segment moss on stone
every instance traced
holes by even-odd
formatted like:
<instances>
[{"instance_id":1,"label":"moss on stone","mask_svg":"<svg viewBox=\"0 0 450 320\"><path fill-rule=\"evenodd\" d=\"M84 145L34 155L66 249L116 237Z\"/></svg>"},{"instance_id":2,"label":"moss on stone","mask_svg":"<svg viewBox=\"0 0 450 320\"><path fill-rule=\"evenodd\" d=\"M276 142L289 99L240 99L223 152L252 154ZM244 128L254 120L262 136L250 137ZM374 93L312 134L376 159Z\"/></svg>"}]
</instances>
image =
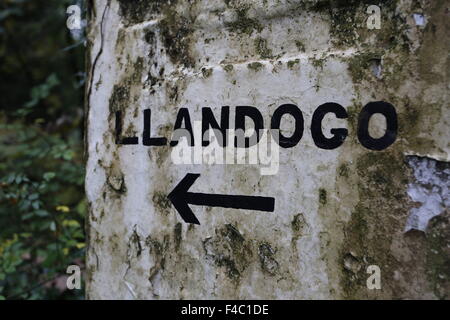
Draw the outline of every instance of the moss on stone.
<instances>
[{"instance_id":1,"label":"moss on stone","mask_svg":"<svg viewBox=\"0 0 450 320\"><path fill-rule=\"evenodd\" d=\"M201 69L202 73L202 74L204 78L208 78L212 75L213 71L213 69L211 68L203 68Z\"/></svg>"},{"instance_id":2,"label":"moss on stone","mask_svg":"<svg viewBox=\"0 0 450 320\"><path fill-rule=\"evenodd\" d=\"M115 112L124 110L128 107L130 99L130 85L127 83L123 84L118 84L114 85L111 96L109 100L109 109L111 114L115 113Z\"/></svg>"},{"instance_id":3,"label":"moss on stone","mask_svg":"<svg viewBox=\"0 0 450 320\"><path fill-rule=\"evenodd\" d=\"M308 10L319 14L328 16L330 19L330 32L332 39L332 43L337 47L346 47L353 46L364 41L376 32L377 36L385 35L390 38L392 34L396 36L395 32L387 27L391 22L395 25L395 29L402 25L396 21L392 22L393 18L387 19L389 12L392 17L394 14L397 1L387 0L381 0L376 3L370 0L317 0L319 1L301 2L298 6L298 10L303 11ZM366 10L369 6L374 4L380 6L383 11L383 21L381 30L368 30L366 24L368 16ZM372 33L367 32L372 31Z\"/></svg>"},{"instance_id":4,"label":"moss on stone","mask_svg":"<svg viewBox=\"0 0 450 320\"><path fill-rule=\"evenodd\" d=\"M289 60L287 63L287 67L292 70L297 65L299 65L300 61L299 59L294 59L296 60Z\"/></svg>"},{"instance_id":5,"label":"moss on stone","mask_svg":"<svg viewBox=\"0 0 450 320\"><path fill-rule=\"evenodd\" d=\"M390 150L381 152L367 152L358 157L356 164L356 172L358 176L357 186L359 195L359 201L352 213L351 217L345 228L345 236L340 253L340 262L342 266L341 286L344 294L344 298L358 298L367 297L368 292L365 285L367 276L365 272L368 265L373 264L378 265L383 271L383 286L393 291L389 294L394 295L398 287L394 279L394 271L403 268L391 251L392 242L398 228L398 216L407 214L408 202L405 190L408 180L408 170L401 153ZM359 271L350 270L348 258L349 253L362 263Z\"/></svg>"},{"instance_id":6,"label":"moss on stone","mask_svg":"<svg viewBox=\"0 0 450 320\"><path fill-rule=\"evenodd\" d=\"M142 57L138 57L134 62L131 62L125 66L125 77L118 82L118 83L114 85L109 101L109 105L110 117L117 111L124 111L128 109L132 102L132 88L137 86L141 86L142 75L144 70L144 60Z\"/></svg>"},{"instance_id":7,"label":"moss on stone","mask_svg":"<svg viewBox=\"0 0 450 320\"><path fill-rule=\"evenodd\" d=\"M426 239L426 248L427 246L426 256L427 276L430 282L433 291L439 299L450 299L450 217L450 213L448 210L441 215L437 216L430 220L427 230Z\"/></svg>"},{"instance_id":8,"label":"moss on stone","mask_svg":"<svg viewBox=\"0 0 450 320\"><path fill-rule=\"evenodd\" d=\"M263 38L259 37L256 40L255 38L254 44L255 50L261 58L266 59L274 58L273 57L272 50L267 47L267 40Z\"/></svg>"},{"instance_id":9,"label":"moss on stone","mask_svg":"<svg viewBox=\"0 0 450 320\"><path fill-rule=\"evenodd\" d=\"M350 177L349 176L350 170L347 164L344 163L339 166L338 171L339 176L346 178Z\"/></svg>"},{"instance_id":10,"label":"moss on stone","mask_svg":"<svg viewBox=\"0 0 450 320\"><path fill-rule=\"evenodd\" d=\"M312 65L316 68L324 69L323 68L324 64L326 59L317 58L313 58L311 59L310 60Z\"/></svg>"},{"instance_id":11,"label":"moss on stone","mask_svg":"<svg viewBox=\"0 0 450 320\"><path fill-rule=\"evenodd\" d=\"M349 71L354 83L359 84L362 80L371 78L371 72L370 68L371 64L374 60L381 60L381 54L377 52L364 52L366 53L361 53L353 56L347 60L348 64Z\"/></svg>"},{"instance_id":12,"label":"moss on stone","mask_svg":"<svg viewBox=\"0 0 450 320\"><path fill-rule=\"evenodd\" d=\"M319 203L322 205L326 205L327 201L327 191L325 189L321 188L319 190Z\"/></svg>"},{"instance_id":13,"label":"moss on stone","mask_svg":"<svg viewBox=\"0 0 450 320\"><path fill-rule=\"evenodd\" d=\"M165 213L163 214L168 215L170 213L171 203L167 196L168 195L163 192L157 191L153 194L152 198L153 204L154 202L156 209L161 213Z\"/></svg>"},{"instance_id":14,"label":"moss on stone","mask_svg":"<svg viewBox=\"0 0 450 320\"><path fill-rule=\"evenodd\" d=\"M279 268L279 265L275 258L275 251L271 246L269 243L266 242L259 244L258 253L262 270L272 276L276 274Z\"/></svg>"},{"instance_id":15,"label":"moss on stone","mask_svg":"<svg viewBox=\"0 0 450 320\"><path fill-rule=\"evenodd\" d=\"M292 236L292 240L291 242L294 247L296 247L296 241L301 237L307 232L308 225L304 216L303 213L300 213L295 215L291 223Z\"/></svg>"},{"instance_id":16,"label":"moss on stone","mask_svg":"<svg viewBox=\"0 0 450 320\"><path fill-rule=\"evenodd\" d=\"M224 66L223 69L228 73L232 72L234 68L232 64L228 64Z\"/></svg>"},{"instance_id":17,"label":"moss on stone","mask_svg":"<svg viewBox=\"0 0 450 320\"><path fill-rule=\"evenodd\" d=\"M181 223L177 223L174 228L174 239L175 249L177 252L179 248L182 240L182 225Z\"/></svg>"},{"instance_id":18,"label":"moss on stone","mask_svg":"<svg viewBox=\"0 0 450 320\"><path fill-rule=\"evenodd\" d=\"M192 29L192 22L187 19L187 18L180 15L173 9L168 7L164 9L164 18L160 21L162 41L173 64L181 64L187 67L194 67L194 58L191 56L190 49Z\"/></svg>"},{"instance_id":19,"label":"moss on stone","mask_svg":"<svg viewBox=\"0 0 450 320\"><path fill-rule=\"evenodd\" d=\"M120 14L124 17L124 21L126 25L141 23L145 21L151 14L160 13L168 5L175 5L178 0L122 0L118 0L120 8Z\"/></svg>"},{"instance_id":20,"label":"moss on stone","mask_svg":"<svg viewBox=\"0 0 450 320\"><path fill-rule=\"evenodd\" d=\"M220 228L216 229L216 237L207 238L203 243L203 247L207 257L211 257L217 266L225 269L227 277L236 284L239 282L242 272L244 272L248 266L251 260L253 255L251 242L246 240L235 226L228 224Z\"/></svg>"},{"instance_id":21,"label":"moss on stone","mask_svg":"<svg viewBox=\"0 0 450 320\"><path fill-rule=\"evenodd\" d=\"M137 232L135 228L130 238L129 247L133 246L136 253L137 258L138 257L141 255L142 251L142 247L139 234Z\"/></svg>"},{"instance_id":22,"label":"moss on stone","mask_svg":"<svg viewBox=\"0 0 450 320\"><path fill-rule=\"evenodd\" d=\"M239 282L241 275L246 269L253 256L252 245L250 241L246 241L245 239L235 226L228 224L223 227L216 229L216 237L207 238L203 243L203 246L207 256L213 258L214 263L219 267L225 268L227 277L235 283Z\"/></svg>"},{"instance_id":23,"label":"moss on stone","mask_svg":"<svg viewBox=\"0 0 450 320\"><path fill-rule=\"evenodd\" d=\"M249 35L251 35L255 30L259 32L262 31L263 28L259 21L248 17L248 11L251 7L248 5L242 5L234 9L236 12L236 18L234 21L226 23L226 26L230 31L238 33L243 33Z\"/></svg>"},{"instance_id":24,"label":"moss on stone","mask_svg":"<svg viewBox=\"0 0 450 320\"><path fill-rule=\"evenodd\" d=\"M259 62L252 62L247 65L247 68L253 71L257 72L261 70L264 66Z\"/></svg>"},{"instance_id":25,"label":"moss on stone","mask_svg":"<svg viewBox=\"0 0 450 320\"><path fill-rule=\"evenodd\" d=\"M306 50L305 46L303 42L299 40L297 40L296 39L295 44L297 48L300 52L305 52Z\"/></svg>"}]
</instances>

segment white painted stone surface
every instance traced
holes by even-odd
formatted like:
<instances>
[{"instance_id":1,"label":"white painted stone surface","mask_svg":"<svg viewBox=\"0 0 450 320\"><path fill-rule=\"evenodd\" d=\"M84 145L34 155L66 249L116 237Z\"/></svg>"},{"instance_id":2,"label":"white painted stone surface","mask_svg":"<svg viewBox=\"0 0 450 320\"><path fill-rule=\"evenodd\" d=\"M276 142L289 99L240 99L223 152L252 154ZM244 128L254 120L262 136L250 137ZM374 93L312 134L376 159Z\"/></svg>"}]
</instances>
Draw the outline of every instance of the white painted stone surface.
<instances>
[{"instance_id":1,"label":"white painted stone surface","mask_svg":"<svg viewBox=\"0 0 450 320\"><path fill-rule=\"evenodd\" d=\"M383 42L385 30L364 30L365 9L352 9L359 18L355 23L357 36L335 35L338 28L329 10L312 7L318 2L264 1L199 1L149 5L135 4L135 13L125 1L97 1L91 10L89 84L87 92L87 158L86 191L90 203L87 294L92 299L261 299L426 298L448 297L448 280L435 280L433 271L442 273L440 265L430 267L430 247L423 235L405 234L404 228L413 205L407 194L408 185L414 178L404 161L404 156L414 154L449 162L448 76L445 72L448 44L435 45L432 66L424 64L429 52L422 48L440 35L445 25L441 5L422 4L427 13L427 25L436 25L435 31L415 28L412 1L398 1L395 9L388 8L384 11L402 21L407 42ZM152 135L170 138L178 109L189 108L192 121L201 120L201 107L212 107L218 119L221 106L230 106L230 123L234 122L234 107L244 105L257 107L263 116L266 128L275 109L285 103L295 104L302 110L305 121L303 137L296 147L280 150L279 172L275 175L261 175L259 165L174 165L170 158L171 147L142 146L143 109L152 109ZM275 212L264 212L191 206L201 225L186 225L166 197L188 172L202 174L190 191L195 192L275 197ZM361 146L356 137L357 114L366 103L381 100L394 104L399 115L399 134L396 142L384 151L372 151ZM314 145L310 130L312 114L317 107L325 102L336 102L348 109L350 120L338 120L328 115L323 122L324 133L331 128L348 128L349 136L342 146L333 150L323 150ZM124 114L123 132L139 136L139 145L116 145L114 134L114 114L118 107ZM368 290L366 268L373 264L380 266L383 277L382 290ZM374 69L357 59L376 51L382 63ZM374 136L385 131L383 119L371 122ZM446 202L435 215L449 214ZM287 136L293 122L287 121L282 125ZM394 30L395 41L406 41ZM411 48L408 54L401 50L403 45ZM354 37L354 43L341 42Z\"/></svg>"}]
</instances>

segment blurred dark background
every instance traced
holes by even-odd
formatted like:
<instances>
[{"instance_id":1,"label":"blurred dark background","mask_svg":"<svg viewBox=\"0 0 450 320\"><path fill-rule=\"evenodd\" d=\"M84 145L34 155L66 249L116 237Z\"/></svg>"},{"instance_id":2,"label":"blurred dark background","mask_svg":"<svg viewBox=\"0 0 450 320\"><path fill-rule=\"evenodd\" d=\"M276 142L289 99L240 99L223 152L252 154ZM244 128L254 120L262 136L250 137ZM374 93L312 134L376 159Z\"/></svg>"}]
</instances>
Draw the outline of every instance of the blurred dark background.
<instances>
[{"instance_id":1,"label":"blurred dark background","mask_svg":"<svg viewBox=\"0 0 450 320\"><path fill-rule=\"evenodd\" d=\"M86 204L84 196L83 129L84 68L85 40L83 29L70 31L65 24L69 15L65 12L70 5L79 5L84 19L82 1L48 0L0 0L0 7L0 238L0 299L84 299L84 283L81 290L70 290L66 288L67 266L75 264L83 269L85 244L84 223Z\"/></svg>"}]
</instances>

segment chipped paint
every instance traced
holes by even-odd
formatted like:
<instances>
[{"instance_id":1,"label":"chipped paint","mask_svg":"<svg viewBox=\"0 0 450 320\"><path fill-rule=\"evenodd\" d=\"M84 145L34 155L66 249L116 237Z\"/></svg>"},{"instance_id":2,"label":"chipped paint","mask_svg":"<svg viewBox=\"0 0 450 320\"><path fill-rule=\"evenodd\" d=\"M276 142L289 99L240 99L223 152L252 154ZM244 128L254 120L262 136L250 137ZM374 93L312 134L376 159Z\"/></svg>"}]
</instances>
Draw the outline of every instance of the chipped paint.
<instances>
[{"instance_id":1,"label":"chipped paint","mask_svg":"<svg viewBox=\"0 0 450 320\"><path fill-rule=\"evenodd\" d=\"M414 182L409 184L407 192L412 201L418 203L418 206L410 210L410 214L406 222L405 231L413 229L424 231L426 230L429 222L432 218L441 214L445 209L450 207L450 163L440 162L433 159L414 157L410 156L407 161L413 170Z\"/></svg>"}]
</instances>

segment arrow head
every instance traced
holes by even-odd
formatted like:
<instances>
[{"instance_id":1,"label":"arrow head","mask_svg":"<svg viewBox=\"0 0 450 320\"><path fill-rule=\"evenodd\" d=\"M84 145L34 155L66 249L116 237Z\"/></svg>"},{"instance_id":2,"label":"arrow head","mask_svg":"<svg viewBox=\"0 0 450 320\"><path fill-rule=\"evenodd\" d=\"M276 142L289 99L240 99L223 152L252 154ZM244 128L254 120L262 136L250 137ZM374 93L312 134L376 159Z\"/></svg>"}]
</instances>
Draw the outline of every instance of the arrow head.
<instances>
[{"instance_id":1,"label":"arrow head","mask_svg":"<svg viewBox=\"0 0 450 320\"><path fill-rule=\"evenodd\" d=\"M201 174L196 174L188 173L178 184L167 197L171 201L175 208L186 223L191 223L200 225L200 223L189 206L187 200L187 193L190 188L198 178Z\"/></svg>"}]
</instances>

